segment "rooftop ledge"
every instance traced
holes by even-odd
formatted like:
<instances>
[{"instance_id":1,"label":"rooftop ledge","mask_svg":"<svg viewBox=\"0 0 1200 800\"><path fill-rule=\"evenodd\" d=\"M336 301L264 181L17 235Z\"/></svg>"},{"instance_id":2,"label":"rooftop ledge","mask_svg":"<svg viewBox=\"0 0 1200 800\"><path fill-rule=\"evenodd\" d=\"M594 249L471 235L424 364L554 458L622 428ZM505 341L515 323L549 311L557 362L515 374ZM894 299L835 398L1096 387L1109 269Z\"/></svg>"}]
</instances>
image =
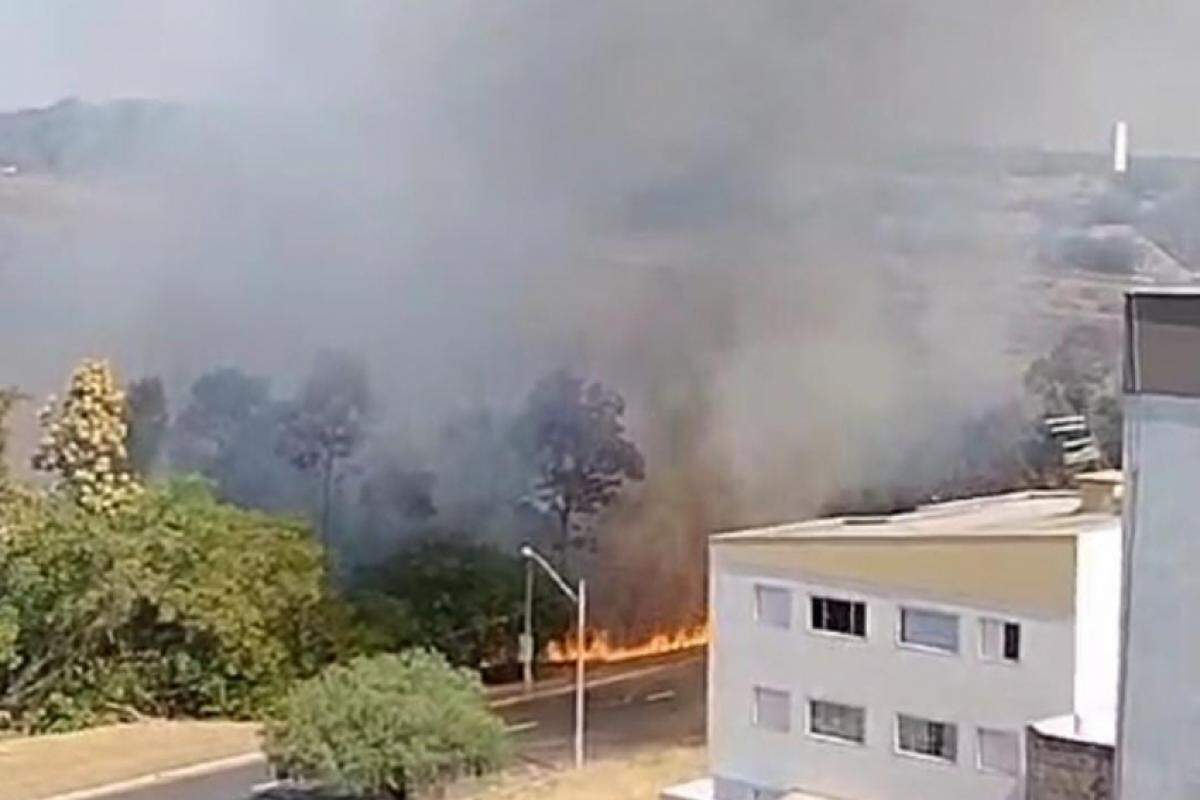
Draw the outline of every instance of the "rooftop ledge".
<instances>
[{"instance_id":1,"label":"rooftop ledge","mask_svg":"<svg viewBox=\"0 0 1200 800\"><path fill-rule=\"evenodd\" d=\"M1031 727L1037 732L1045 736L1081 743L1110 746L1115 746L1116 734L1116 724L1115 713L1111 711L1100 711L1081 714L1071 714L1050 718L1032 723Z\"/></svg>"},{"instance_id":2,"label":"rooftop ledge","mask_svg":"<svg viewBox=\"0 0 1200 800\"><path fill-rule=\"evenodd\" d=\"M1034 490L936 503L892 515L835 517L721 532L712 537L713 544L796 542L831 540L916 540L950 538L1029 537L1075 536L1092 530L1105 529L1118 522L1120 474L1115 471L1080 475L1080 490ZM1115 502L1101 502L1104 497L1113 497Z\"/></svg>"}]
</instances>

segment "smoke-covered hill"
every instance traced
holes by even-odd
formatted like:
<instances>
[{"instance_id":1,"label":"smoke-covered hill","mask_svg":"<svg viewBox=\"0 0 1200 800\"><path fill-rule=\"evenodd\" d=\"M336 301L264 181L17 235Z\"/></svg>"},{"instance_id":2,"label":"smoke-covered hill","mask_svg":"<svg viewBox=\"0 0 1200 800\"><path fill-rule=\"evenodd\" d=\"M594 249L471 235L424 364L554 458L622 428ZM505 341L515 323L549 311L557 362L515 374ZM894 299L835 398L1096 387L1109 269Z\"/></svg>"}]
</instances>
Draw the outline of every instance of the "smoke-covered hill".
<instances>
[{"instance_id":1,"label":"smoke-covered hill","mask_svg":"<svg viewBox=\"0 0 1200 800\"><path fill-rule=\"evenodd\" d=\"M0 114L0 163L26 173L50 173L62 176L129 169L147 159L164 140L164 132L179 126L183 110L177 105L155 100L127 99L92 104L71 97L46 108L32 108Z\"/></svg>"},{"instance_id":2,"label":"smoke-covered hill","mask_svg":"<svg viewBox=\"0 0 1200 800\"><path fill-rule=\"evenodd\" d=\"M633 437L647 455L647 476L607 518L594 567L624 628L694 610L703 592L703 537L714 528L806 516L823 510L917 500L955 485L994 489L1010 478L1003 456L978 450L1007 445L987 414L1020 396L1021 369L1079 319L1114 327L1120 294L1138 265L1094 263L1080 244L1102 226L1106 237L1132 237L1181 186L1147 178L1140 183L1110 181L1101 155L963 149L874 155L870 160L760 160L760 156L696 153L671 169L627 168L624 176L573 178L592 194L584 200L513 183L512 165L482 165L464 190L448 163L398 163L369 121L338 135L311 118L244 115L141 101L94 105L72 102L0 119L0 137L22 173L0 179L0 287L8 304L0 320L1 384L18 383L38 395L57 389L74 360L88 354L112 356L127 378L161 376L175 417L185 409L194 380L218 367L234 366L270 382L273 401L287 401L317 352L328 346L352 353L366 364L379 410L357 473L342 486L342 543L360 561L382 555L411 529L438 525L513 544L534 529L512 513L524 482L506 445L508 427L530 387L544 374L562 366L622 392ZM274 430L245 430L230 479L238 502L301 512L311 488L273 457ZM376 472L427 479L434 516L376 525L359 500ZM661 591L622 589L642 570L659 570ZM29 404L16 455L33 443Z\"/></svg>"}]
</instances>

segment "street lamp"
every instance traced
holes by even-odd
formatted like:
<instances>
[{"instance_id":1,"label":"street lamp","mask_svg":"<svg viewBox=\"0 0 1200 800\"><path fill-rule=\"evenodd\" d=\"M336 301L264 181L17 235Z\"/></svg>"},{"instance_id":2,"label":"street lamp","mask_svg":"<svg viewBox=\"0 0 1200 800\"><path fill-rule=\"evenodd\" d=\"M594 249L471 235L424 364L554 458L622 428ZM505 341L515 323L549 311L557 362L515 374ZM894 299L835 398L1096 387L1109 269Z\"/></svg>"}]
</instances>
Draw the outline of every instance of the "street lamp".
<instances>
[{"instance_id":1,"label":"street lamp","mask_svg":"<svg viewBox=\"0 0 1200 800\"><path fill-rule=\"evenodd\" d=\"M577 590L571 588L562 577L541 554L529 545L522 545L520 555L527 560L527 565L536 564L542 568L577 608L577 641L574 748L575 768L582 768L584 761L585 669L585 656L584 635L586 623L586 581L580 578ZM522 646L522 655L526 661L526 675L530 677L533 654L532 633L532 570L527 566L525 621L525 641Z\"/></svg>"}]
</instances>

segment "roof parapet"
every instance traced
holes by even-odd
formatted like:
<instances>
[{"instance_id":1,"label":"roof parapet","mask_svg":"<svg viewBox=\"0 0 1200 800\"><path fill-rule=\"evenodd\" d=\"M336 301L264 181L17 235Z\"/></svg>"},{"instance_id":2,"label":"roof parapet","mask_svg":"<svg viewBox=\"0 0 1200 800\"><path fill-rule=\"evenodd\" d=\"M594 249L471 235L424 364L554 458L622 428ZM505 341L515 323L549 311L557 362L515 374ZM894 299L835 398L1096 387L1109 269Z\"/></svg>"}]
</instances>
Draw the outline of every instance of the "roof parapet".
<instances>
[{"instance_id":1,"label":"roof parapet","mask_svg":"<svg viewBox=\"0 0 1200 800\"><path fill-rule=\"evenodd\" d=\"M1123 476L1120 470L1105 470L1078 474L1075 479L1078 485L1080 498L1079 511L1083 513L1120 513L1123 496Z\"/></svg>"}]
</instances>

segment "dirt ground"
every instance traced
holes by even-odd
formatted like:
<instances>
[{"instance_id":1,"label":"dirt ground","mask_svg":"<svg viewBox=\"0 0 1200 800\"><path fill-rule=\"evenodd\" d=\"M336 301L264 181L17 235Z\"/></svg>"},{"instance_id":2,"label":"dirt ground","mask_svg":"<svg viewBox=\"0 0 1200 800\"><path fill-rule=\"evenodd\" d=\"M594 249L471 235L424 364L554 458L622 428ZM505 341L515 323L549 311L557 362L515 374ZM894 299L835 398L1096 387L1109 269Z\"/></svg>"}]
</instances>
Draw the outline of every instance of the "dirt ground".
<instances>
[{"instance_id":1,"label":"dirt ground","mask_svg":"<svg viewBox=\"0 0 1200 800\"><path fill-rule=\"evenodd\" d=\"M664 787L704 776L707 763L705 749L695 747L642 752L630 758L598 761L585 767L582 771L568 771L521 775L510 775L463 795L463 800L656 800Z\"/></svg>"},{"instance_id":2,"label":"dirt ground","mask_svg":"<svg viewBox=\"0 0 1200 800\"><path fill-rule=\"evenodd\" d=\"M4 800L30 800L130 779L157 772L254 752L259 749L258 727L251 723L154 721L136 724L107 726L76 733L25 738L0 739L0 797Z\"/></svg>"}]
</instances>

